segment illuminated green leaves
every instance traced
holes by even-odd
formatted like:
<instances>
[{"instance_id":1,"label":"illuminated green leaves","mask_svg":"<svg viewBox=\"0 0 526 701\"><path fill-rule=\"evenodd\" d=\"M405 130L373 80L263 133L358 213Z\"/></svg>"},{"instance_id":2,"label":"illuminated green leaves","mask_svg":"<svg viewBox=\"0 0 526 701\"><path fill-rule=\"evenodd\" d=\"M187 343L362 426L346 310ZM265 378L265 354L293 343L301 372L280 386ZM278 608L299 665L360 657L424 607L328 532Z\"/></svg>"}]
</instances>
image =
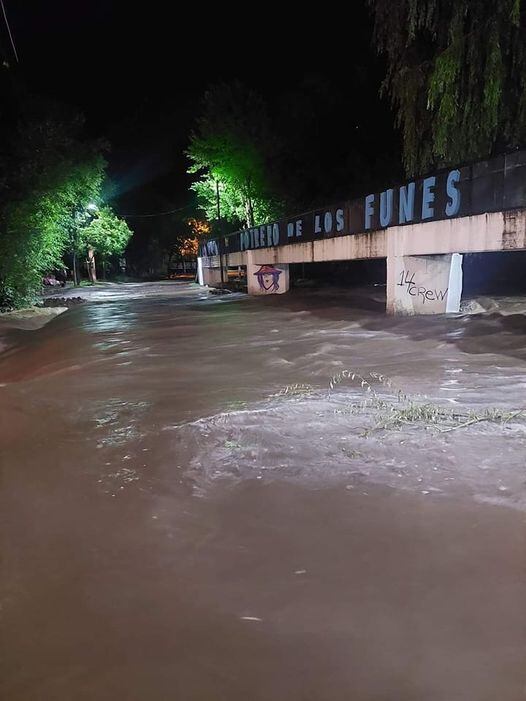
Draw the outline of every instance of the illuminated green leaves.
<instances>
[{"instance_id":1,"label":"illuminated green leaves","mask_svg":"<svg viewBox=\"0 0 526 701\"><path fill-rule=\"evenodd\" d=\"M125 221L117 217L108 206L99 209L96 215L88 225L79 231L79 247L80 251L85 252L89 246L104 258L111 255L122 253L126 247L132 235L132 232Z\"/></svg>"},{"instance_id":2,"label":"illuminated green leaves","mask_svg":"<svg viewBox=\"0 0 526 701\"><path fill-rule=\"evenodd\" d=\"M206 93L203 112L192 137L187 154L191 161L189 172L201 176L191 187L197 193L199 205L205 212L209 220L226 220L234 225L252 226L275 217L277 212L268 184L267 169L267 160L272 150L272 144L263 101L257 94L238 83L217 85Z\"/></svg>"},{"instance_id":3,"label":"illuminated green leaves","mask_svg":"<svg viewBox=\"0 0 526 701\"><path fill-rule=\"evenodd\" d=\"M47 114L33 121L26 121L11 141L8 156L8 176L0 191L0 308L23 306L32 302L40 288L43 274L61 266L64 253L81 248L86 226L104 250L121 250L123 241L128 240L130 233L125 223L118 220L105 208L99 210L100 220L97 226L92 222L88 204L101 200L106 164L102 154L102 144L82 141L78 134L78 124L76 120L52 118Z\"/></svg>"},{"instance_id":4,"label":"illuminated green leaves","mask_svg":"<svg viewBox=\"0 0 526 701\"><path fill-rule=\"evenodd\" d=\"M523 143L526 137L526 16L520 0L502 0L493 4L482 0L457 0L443 4L437 0L405 0L395 3L384 0L369 0L375 17L375 39L378 49L387 57L387 74L383 89L389 93L403 137L405 167L409 175L415 175L429 168L489 156L495 148L509 148Z\"/></svg>"}]
</instances>

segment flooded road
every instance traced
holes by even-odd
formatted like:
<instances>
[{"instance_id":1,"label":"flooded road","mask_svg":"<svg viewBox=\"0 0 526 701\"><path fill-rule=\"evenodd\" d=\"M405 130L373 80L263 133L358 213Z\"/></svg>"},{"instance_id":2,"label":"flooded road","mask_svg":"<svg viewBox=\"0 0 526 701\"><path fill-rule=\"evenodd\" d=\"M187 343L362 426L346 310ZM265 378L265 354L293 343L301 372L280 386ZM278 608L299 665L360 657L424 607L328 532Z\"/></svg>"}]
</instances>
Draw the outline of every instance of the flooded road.
<instances>
[{"instance_id":1,"label":"flooded road","mask_svg":"<svg viewBox=\"0 0 526 701\"><path fill-rule=\"evenodd\" d=\"M526 407L526 315L394 319L383 316L381 301L340 292L305 292L270 298L214 297L193 285L173 283L164 286L132 285L100 293L99 301L71 309L39 330L1 329L0 388L2 695L8 701L404 701L513 701L526 700L526 424L520 411Z\"/></svg>"}]
</instances>

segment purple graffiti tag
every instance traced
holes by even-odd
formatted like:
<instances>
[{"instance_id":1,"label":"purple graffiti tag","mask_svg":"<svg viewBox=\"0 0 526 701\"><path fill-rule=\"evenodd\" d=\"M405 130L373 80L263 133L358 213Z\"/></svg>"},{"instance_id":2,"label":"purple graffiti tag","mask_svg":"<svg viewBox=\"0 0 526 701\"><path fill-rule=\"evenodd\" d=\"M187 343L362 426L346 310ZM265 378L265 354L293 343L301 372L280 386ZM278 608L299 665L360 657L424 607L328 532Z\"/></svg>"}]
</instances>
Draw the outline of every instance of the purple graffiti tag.
<instances>
[{"instance_id":1,"label":"purple graffiti tag","mask_svg":"<svg viewBox=\"0 0 526 701\"><path fill-rule=\"evenodd\" d=\"M273 292L279 290L279 277L283 271L281 270L269 265L262 265L259 270L253 273L257 278L261 290L268 292L272 291Z\"/></svg>"}]
</instances>

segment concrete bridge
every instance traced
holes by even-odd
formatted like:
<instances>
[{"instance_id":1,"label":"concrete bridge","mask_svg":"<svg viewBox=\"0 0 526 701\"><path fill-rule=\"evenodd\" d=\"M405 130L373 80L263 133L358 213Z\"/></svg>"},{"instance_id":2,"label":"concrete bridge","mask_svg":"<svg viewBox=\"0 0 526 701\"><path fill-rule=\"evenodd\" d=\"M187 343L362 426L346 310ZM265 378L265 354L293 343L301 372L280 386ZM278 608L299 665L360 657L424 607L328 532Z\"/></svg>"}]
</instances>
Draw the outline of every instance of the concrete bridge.
<instances>
[{"instance_id":1,"label":"concrete bridge","mask_svg":"<svg viewBox=\"0 0 526 701\"><path fill-rule=\"evenodd\" d=\"M198 268L199 283L213 286L221 284L229 267L245 265L249 295L284 294L290 289L289 264L348 260L385 259L387 270L387 312L406 314L432 314L459 311L463 283L462 258L464 254L526 250L526 149L481 162L443 171L355 200L233 233L229 236L201 241Z\"/></svg>"}]
</instances>

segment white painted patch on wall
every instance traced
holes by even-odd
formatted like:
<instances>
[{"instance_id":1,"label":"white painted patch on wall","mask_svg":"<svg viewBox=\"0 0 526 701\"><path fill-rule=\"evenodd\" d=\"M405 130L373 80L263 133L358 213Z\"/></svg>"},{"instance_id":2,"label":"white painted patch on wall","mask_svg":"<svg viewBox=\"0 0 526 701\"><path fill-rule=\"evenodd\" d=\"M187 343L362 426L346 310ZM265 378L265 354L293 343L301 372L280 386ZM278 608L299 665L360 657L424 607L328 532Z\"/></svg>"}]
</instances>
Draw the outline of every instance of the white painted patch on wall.
<instances>
[{"instance_id":1,"label":"white painted patch on wall","mask_svg":"<svg viewBox=\"0 0 526 701\"><path fill-rule=\"evenodd\" d=\"M458 253L453 253L451 259L449 276L448 293L446 307L446 313L458 313L460 309L463 281L463 273L462 269L463 255Z\"/></svg>"}]
</instances>

